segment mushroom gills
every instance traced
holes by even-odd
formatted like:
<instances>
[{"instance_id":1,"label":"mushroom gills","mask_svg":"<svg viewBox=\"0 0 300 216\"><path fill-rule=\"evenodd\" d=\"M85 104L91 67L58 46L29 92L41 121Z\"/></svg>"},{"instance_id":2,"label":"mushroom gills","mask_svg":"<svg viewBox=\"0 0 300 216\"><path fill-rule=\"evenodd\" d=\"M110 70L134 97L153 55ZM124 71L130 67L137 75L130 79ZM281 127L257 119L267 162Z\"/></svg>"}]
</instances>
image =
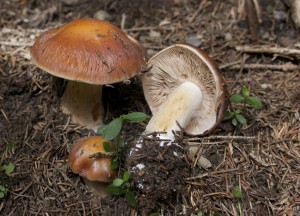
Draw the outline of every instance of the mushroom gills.
<instances>
[{"instance_id":1,"label":"mushroom gills","mask_svg":"<svg viewBox=\"0 0 300 216\"><path fill-rule=\"evenodd\" d=\"M161 105L158 111L153 116L150 120L146 128L145 133L158 132L165 132L165 134L160 134L160 138L164 138L174 140L174 135L172 131L179 131L186 126L189 122L195 111L201 103L202 99L202 94L201 90L199 86L191 82L187 81L179 85L174 91L170 93L168 97Z\"/></svg>"}]
</instances>

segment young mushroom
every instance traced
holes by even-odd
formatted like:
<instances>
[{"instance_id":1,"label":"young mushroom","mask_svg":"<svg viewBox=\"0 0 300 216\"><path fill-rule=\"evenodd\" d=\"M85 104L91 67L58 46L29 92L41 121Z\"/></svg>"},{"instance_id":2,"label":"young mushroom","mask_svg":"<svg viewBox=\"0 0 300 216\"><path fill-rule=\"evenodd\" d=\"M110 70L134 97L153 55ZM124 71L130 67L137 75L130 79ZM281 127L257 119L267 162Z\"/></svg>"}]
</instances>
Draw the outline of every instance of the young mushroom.
<instances>
[{"instance_id":1,"label":"young mushroom","mask_svg":"<svg viewBox=\"0 0 300 216\"><path fill-rule=\"evenodd\" d=\"M87 127L87 128L96 130L102 123L103 110L102 101L102 87L106 84L110 84L130 79L139 72L145 70L147 66L146 61L147 59L145 49L134 39L125 34L121 29L108 22L96 19L77 19L57 28L51 29L44 32L37 38L31 50L31 56L36 65L54 76L69 80L61 100L62 109L66 114L71 114L73 121Z\"/></svg>"},{"instance_id":2,"label":"young mushroom","mask_svg":"<svg viewBox=\"0 0 300 216\"><path fill-rule=\"evenodd\" d=\"M187 44L176 44L163 50L155 55L149 60L148 64L152 66L151 70L144 74L142 78L144 94L147 102L152 112L153 116L147 125L145 133L154 132L166 132L159 137L174 140L174 136L173 131L180 131L181 127L187 134L198 135L208 133L218 126L222 119L226 108L226 102L225 98L226 94L225 84L224 80L212 59L200 49Z\"/></svg>"},{"instance_id":3,"label":"young mushroom","mask_svg":"<svg viewBox=\"0 0 300 216\"><path fill-rule=\"evenodd\" d=\"M104 147L104 143L112 145L110 142L106 141L103 137L97 136L91 136L82 138L75 141L69 153L68 162L73 172L79 174L79 175L88 179L91 181L110 182L114 179L117 173L115 170L111 170L110 166L111 162L111 156L105 152ZM94 154L99 154L99 153L104 155L97 156Z\"/></svg>"},{"instance_id":4,"label":"young mushroom","mask_svg":"<svg viewBox=\"0 0 300 216\"><path fill-rule=\"evenodd\" d=\"M91 136L76 140L72 146L68 156L68 162L70 166L72 171L77 174L84 178L85 182L96 191L102 195L103 191L99 191L102 186L101 182L102 183L108 183L113 181L117 174L117 170L112 170L110 166L111 164L111 156L104 149L104 143L107 143L109 145L113 145L102 137L98 136Z\"/></svg>"}]
</instances>

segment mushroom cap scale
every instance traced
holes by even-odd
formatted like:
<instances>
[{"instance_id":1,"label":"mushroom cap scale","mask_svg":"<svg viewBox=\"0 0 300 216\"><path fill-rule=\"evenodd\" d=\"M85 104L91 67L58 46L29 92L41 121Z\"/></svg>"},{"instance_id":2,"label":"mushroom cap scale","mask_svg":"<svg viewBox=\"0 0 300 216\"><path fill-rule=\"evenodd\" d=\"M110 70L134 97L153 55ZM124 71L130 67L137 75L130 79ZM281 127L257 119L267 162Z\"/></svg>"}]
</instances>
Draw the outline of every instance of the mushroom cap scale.
<instances>
[{"instance_id":1,"label":"mushroom cap scale","mask_svg":"<svg viewBox=\"0 0 300 216\"><path fill-rule=\"evenodd\" d=\"M86 178L91 181L107 182L111 182L115 177L117 173L115 170L111 170L110 167L111 162L111 158L90 158L89 156L93 154L101 152L105 152L104 147L104 142L110 143L103 138L99 136L91 136L76 140L72 147L68 157L68 162L73 172L78 174L81 176Z\"/></svg>"},{"instance_id":2,"label":"mushroom cap scale","mask_svg":"<svg viewBox=\"0 0 300 216\"><path fill-rule=\"evenodd\" d=\"M44 70L55 76L70 80L79 81L99 85L109 84L125 80L131 78L139 72L146 69L147 65L146 63L147 59L145 51L139 43L126 35L123 31L114 25L106 21L95 19L77 19L57 28L48 30L42 33L36 40L31 50L31 54L32 58L37 65Z\"/></svg>"},{"instance_id":3,"label":"mushroom cap scale","mask_svg":"<svg viewBox=\"0 0 300 216\"><path fill-rule=\"evenodd\" d=\"M225 82L218 69L212 59L200 49L187 44L176 44L161 51L152 57L147 63L152 66L151 70L142 76L143 88L145 97L153 115L158 111L160 106L167 98L169 94L181 84L187 81L196 84L201 89L202 95L202 101L199 107L195 111L191 120L184 129L187 134L204 134L214 129L222 120L226 107L226 102L225 98L226 94Z\"/></svg>"}]
</instances>

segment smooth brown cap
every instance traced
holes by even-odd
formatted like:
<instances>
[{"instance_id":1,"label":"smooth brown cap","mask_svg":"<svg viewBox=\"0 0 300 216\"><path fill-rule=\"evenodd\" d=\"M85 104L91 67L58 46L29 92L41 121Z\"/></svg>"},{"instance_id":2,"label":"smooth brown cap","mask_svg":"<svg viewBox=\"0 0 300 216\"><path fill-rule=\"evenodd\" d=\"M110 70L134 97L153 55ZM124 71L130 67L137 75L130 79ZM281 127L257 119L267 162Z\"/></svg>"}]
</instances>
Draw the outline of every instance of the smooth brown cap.
<instances>
[{"instance_id":1,"label":"smooth brown cap","mask_svg":"<svg viewBox=\"0 0 300 216\"><path fill-rule=\"evenodd\" d=\"M111 158L90 158L89 156L93 154L101 152L101 154L105 152L103 144L105 142L110 143L103 138L99 136L92 136L84 138L75 141L72 147L68 157L68 162L73 172L78 174L81 176L86 178L91 181L107 182L111 182L117 175L117 171L111 170L110 166L111 162Z\"/></svg>"},{"instance_id":2,"label":"smooth brown cap","mask_svg":"<svg viewBox=\"0 0 300 216\"><path fill-rule=\"evenodd\" d=\"M220 123L223 118L224 113L226 109L226 93L225 82L214 62L205 52L200 49L187 44L175 44L161 51L152 57L148 62L149 66L152 66L151 70L143 75L142 79L144 92L146 100L151 110L153 115L157 112L161 104L167 99L168 95L182 83L186 81L192 82L197 85L201 90L203 99L199 107L195 112L187 126L184 129L186 133L196 135L208 133L216 127Z\"/></svg>"},{"instance_id":3,"label":"smooth brown cap","mask_svg":"<svg viewBox=\"0 0 300 216\"><path fill-rule=\"evenodd\" d=\"M32 58L37 65L44 70L55 76L70 80L79 81L99 85L114 83L131 78L139 72L146 69L147 65L147 59L145 50L137 41L130 38L120 29L109 22L96 19L77 19L57 28L48 30L42 33L36 40L31 50L31 54Z\"/></svg>"}]
</instances>

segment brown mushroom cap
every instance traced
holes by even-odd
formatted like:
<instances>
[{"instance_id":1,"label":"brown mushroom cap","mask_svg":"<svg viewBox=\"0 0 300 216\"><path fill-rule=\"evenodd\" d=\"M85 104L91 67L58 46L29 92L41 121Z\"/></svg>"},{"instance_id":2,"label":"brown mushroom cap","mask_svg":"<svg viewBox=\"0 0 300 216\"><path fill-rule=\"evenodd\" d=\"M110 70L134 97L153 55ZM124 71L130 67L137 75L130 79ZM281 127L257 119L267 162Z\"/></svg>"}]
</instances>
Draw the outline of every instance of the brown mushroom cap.
<instances>
[{"instance_id":1,"label":"brown mushroom cap","mask_svg":"<svg viewBox=\"0 0 300 216\"><path fill-rule=\"evenodd\" d=\"M186 81L192 82L200 87L202 94L202 102L187 125L184 129L186 133L193 134L204 134L212 130L220 123L223 118L224 113L226 109L226 102L225 98L226 92L225 84L224 80L212 59L200 49L187 44L176 44L161 51L152 57L148 62L149 66L152 66L151 70L143 75L142 81L143 83L143 88L146 100L154 116L160 106L167 98L169 94L181 84Z\"/></svg>"},{"instance_id":2,"label":"brown mushroom cap","mask_svg":"<svg viewBox=\"0 0 300 216\"><path fill-rule=\"evenodd\" d=\"M110 169L111 159L109 158L90 158L89 156L93 154L101 152L104 153L105 151L103 146L104 142L108 142L103 138L99 136L91 136L89 137L83 138L76 141L73 145L68 157L68 161L73 172L78 174L81 176L86 178L91 181L107 182L111 182L117 175L117 171Z\"/></svg>"},{"instance_id":3,"label":"brown mushroom cap","mask_svg":"<svg viewBox=\"0 0 300 216\"><path fill-rule=\"evenodd\" d=\"M109 22L96 19L78 19L57 28L48 30L42 33L36 40L31 50L31 55L35 63L44 70L55 76L70 80L79 81L99 85L114 83L128 79L132 77L142 70L146 69L146 63L147 59L145 50L134 40L130 38L120 29Z\"/></svg>"}]
</instances>

